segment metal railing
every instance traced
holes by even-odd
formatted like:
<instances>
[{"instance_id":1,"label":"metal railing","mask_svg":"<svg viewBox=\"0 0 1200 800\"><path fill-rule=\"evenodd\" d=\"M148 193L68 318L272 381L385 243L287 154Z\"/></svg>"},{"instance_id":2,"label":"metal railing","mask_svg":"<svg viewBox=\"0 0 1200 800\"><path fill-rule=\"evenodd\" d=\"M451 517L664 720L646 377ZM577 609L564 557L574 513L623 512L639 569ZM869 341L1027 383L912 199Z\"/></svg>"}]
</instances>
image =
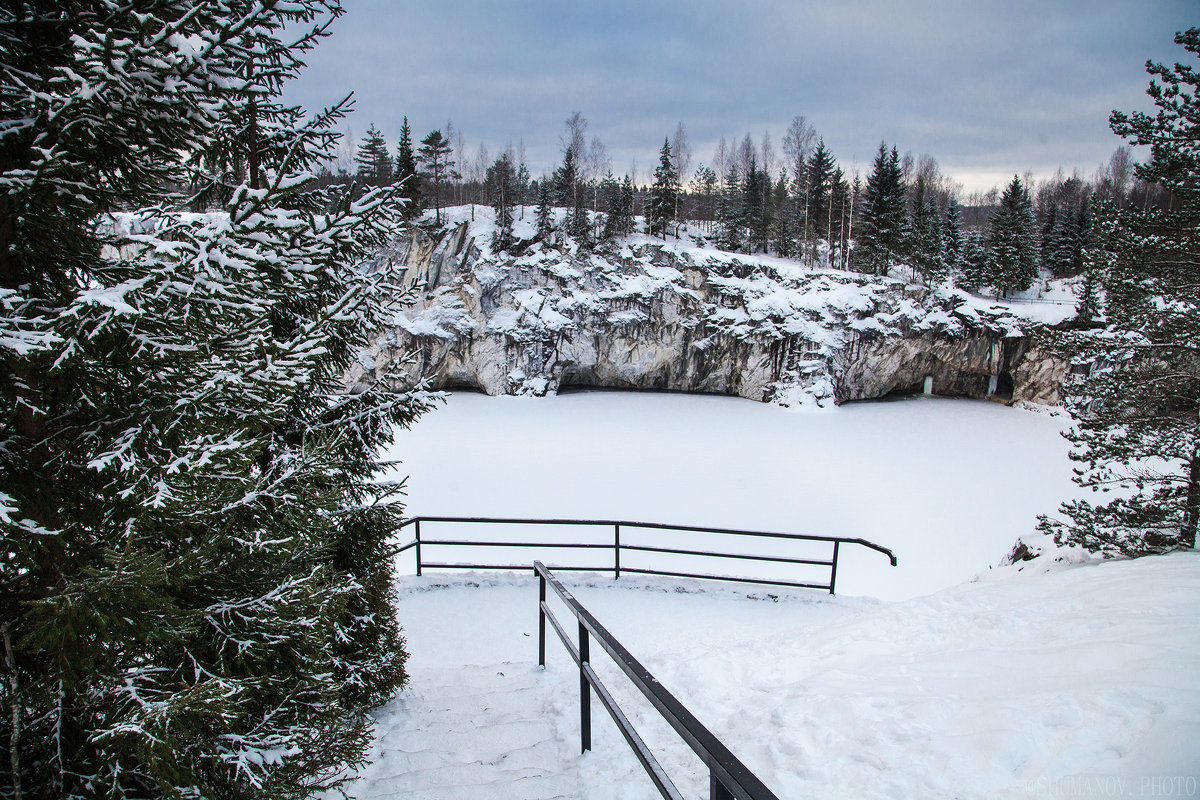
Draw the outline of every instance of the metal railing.
<instances>
[{"instance_id":1,"label":"metal railing","mask_svg":"<svg viewBox=\"0 0 1200 800\"><path fill-rule=\"evenodd\" d=\"M400 547L397 553L415 549L416 574L420 576L424 569L492 569L527 570L529 563L433 562L425 560L423 548L536 548L586 551L607 550L612 552L611 563L589 565L554 565L557 570L612 572L617 579L623 572L686 578L696 578L826 590L832 595L835 590L841 544L855 544L880 552L888 557L892 566L897 566L897 557L887 548L863 539L626 521L607 520L530 519L425 516L407 519L400 528L414 527L414 539ZM656 569L649 567L634 567L622 564L622 552L651 553L830 568L828 582L821 583ZM622 542L622 530L685 532L735 537L823 543L830 545L829 558L806 558L758 553L724 552ZM612 528L612 541L594 542L536 541L508 541L422 538L422 522L428 527L432 524L498 524L522 526L559 526Z\"/></svg>"},{"instance_id":2,"label":"metal railing","mask_svg":"<svg viewBox=\"0 0 1200 800\"><path fill-rule=\"evenodd\" d=\"M580 697L581 751L591 750L591 693L593 689L662 796L671 800L684 800L682 796L590 665L590 640L591 636L607 652L614 662L696 754L709 770L709 800L779 800L769 789L703 725L614 637L569 592L539 560L532 565L539 579L539 666L546 667L546 621L549 621L579 669ZM578 621L578 647L574 644L546 603L548 584Z\"/></svg>"}]
</instances>

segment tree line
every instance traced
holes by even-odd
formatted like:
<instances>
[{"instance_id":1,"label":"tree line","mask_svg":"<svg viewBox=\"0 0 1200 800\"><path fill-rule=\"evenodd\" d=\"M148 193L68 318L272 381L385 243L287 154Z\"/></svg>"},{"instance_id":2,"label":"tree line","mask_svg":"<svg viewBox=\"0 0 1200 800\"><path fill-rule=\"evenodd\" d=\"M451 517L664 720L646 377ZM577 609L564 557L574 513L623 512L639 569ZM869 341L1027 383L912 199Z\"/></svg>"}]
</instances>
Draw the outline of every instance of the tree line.
<instances>
[{"instance_id":1,"label":"tree line","mask_svg":"<svg viewBox=\"0 0 1200 800\"><path fill-rule=\"evenodd\" d=\"M634 175L614 176L603 143L586 135L590 123L578 111L566 120L559 165L548 175L533 178L521 147L508 146L492 161L482 144L474 159L466 159L461 134L449 123L415 142L406 117L394 155L373 123L356 148L354 176L343 172L339 178L365 187L399 184L409 221L432 207L436 224L445 205L464 203L490 205L497 213L496 250L514 245L513 222L530 210L538 221L538 236L550 240L568 239L588 248L636 231L635 219L643 218L642 232L665 238L682 236L732 252L769 254L798 259L809 266L835 267L884 276L896 274L934 286L951 281L962 288L1004 296L1030 290L1040 274L1066 278L1084 273L1084 252L1093 240L1093 209L1098 202L1160 207L1172 201L1159 186L1134 176L1131 150L1121 146L1091 180L1059 173L1042 181L1015 175L1002 191L975 192L960 203L961 190L931 156L913 157L882 141L865 178L847 174L813 126L802 115L792 118L777 154L767 134L757 144L749 134L730 146L722 137L710 163L692 166L692 151L683 122L664 139L650 183L639 184Z\"/></svg>"}]
</instances>

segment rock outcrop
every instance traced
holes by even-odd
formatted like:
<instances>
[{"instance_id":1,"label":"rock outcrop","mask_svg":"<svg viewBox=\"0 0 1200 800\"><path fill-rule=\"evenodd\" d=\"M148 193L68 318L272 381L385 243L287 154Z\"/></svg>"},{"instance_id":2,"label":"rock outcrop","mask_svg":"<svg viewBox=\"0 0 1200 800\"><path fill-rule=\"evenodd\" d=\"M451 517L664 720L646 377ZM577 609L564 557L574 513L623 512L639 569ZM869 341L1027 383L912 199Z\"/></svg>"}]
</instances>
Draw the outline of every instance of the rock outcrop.
<instances>
[{"instance_id":1,"label":"rock outcrop","mask_svg":"<svg viewBox=\"0 0 1200 800\"><path fill-rule=\"evenodd\" d=\"M900 281L843 272L808 270L791 261L667 245L643 238L590 253L524 241L514 248L520 255L495 254L464 223L432 233L422 232L379 256L401 264L416 300L372 346L349 375L353 384L386 376L407 386L423 381L431 388L471 388L491 394L547 394L584 386L728 394L786 405L823 405L914 392L1056 404L1066 365L1038 349L1031 336L1032 325L1011 310L960 292L932 291Z\"/></svg>"}]
</instances>

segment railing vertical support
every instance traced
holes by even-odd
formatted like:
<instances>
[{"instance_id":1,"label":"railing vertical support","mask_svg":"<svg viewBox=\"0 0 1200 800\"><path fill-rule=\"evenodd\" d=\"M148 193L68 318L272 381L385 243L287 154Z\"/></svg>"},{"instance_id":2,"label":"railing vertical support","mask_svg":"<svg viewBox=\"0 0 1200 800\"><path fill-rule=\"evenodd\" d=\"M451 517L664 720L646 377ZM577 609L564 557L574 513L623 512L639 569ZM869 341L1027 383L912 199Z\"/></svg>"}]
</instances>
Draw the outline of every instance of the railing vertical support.
<instances>
[{"instance_id":1,"label":"railing vertical support","mask_svg":"<svg viewBox=\"0 0 1200 800\"><path fill-rule=\"evenodd\" d=\"M421 537L420 528L420 520L418 519L415 523L415 550L416 576L420 577L422 574Z\"/></svg>"},{"instance_id":2,"label":"railing vertical support","mask_svg":"<svg viewBox=\"0 0 1200 800\"><path fill-rule=\"evenodd\" d=\"M546 618L545 613L546 591L546 581L544 576L539 574L539 656L538 664L541 668L545 669L546 631Z\"/></svg>"},{"instance_id":3,"label":"railing vertical support","mask_svg":"<svg viewBox=\"0 0 1200 800\"><path fill-rule=\"evenodd\" d=\"M580 685L581 742L581 752L587 752L591 750L591 742L590 685L583 667L590 666L590 658L589 635L582 621L578 625L580 665L579 675Z\"/></svg>"},{"instance_id":4,"label":"railing vertical support","mask_svg":"<svg viewBox=\"0 0 1200 800\"><path fill-rule=\"evenodd\" d=\"M835 541L834 543L833 554L831 562L831 572L829 589L829 593L832 595L835 591L836 575L839 553L840 541Z\"/></svg>"},{"instance_id":5,"label":"railing vertical support","mask_svg":"<svg viewBox=\"0 0 1200 800\"><path fill-rule=\"evenodd\" d=\"M621 549L620 528L620 524L615 522L614 527L614 579L619 579L620 575L620 553Z\"/></svg>"},{"instance_id":6,"label":"railing vertical support","mask_svg":"<svg viewBox=\"0 0 1200 800\"><path fill-rule=\"evenodd\" d=\"M710 800L735 800L734 796L730 790L722 784L715 773L710 771Z\"/></svg>"}]
</instances>

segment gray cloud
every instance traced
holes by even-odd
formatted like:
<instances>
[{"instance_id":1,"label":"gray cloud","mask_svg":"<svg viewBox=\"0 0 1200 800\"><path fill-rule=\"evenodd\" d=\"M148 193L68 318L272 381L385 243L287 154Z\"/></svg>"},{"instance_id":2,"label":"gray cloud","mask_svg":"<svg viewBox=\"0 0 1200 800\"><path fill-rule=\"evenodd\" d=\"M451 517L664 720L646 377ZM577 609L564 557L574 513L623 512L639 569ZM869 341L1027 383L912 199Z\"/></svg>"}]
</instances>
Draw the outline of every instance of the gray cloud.
<instances>
[{"instance_id":1,"label":"gray cloud","mask_svg":"<svg viewBox=\"0 0 1200 800\"><path fill-rule=\"evenodd\" d=\"M1195 23L1191 0L1136 0L971 2L854 0L832 3L763 0L735 3L712 0L583 3L546 1L450 0L428 4L346 0L347 14L334 25L334 34L310 56L308 72L288 90L288 100L315 108L354 90L357 97L352 130L360 134L372 121L394 141L407 114L417 137L452 119L473 152L483 140L492 153L523 138L534 171L550 168L557 159L563 119L580 110L606 145L619 174L635 159L643 170L653 165L661 141L681 119L687 125L697 161L708 162L718 138L770 132L778 148L786 122L798 113L808 117L843 164L866 168L881 138L905 150L935 155L945 170L973 188L993 175L1078 169L1089 175L1121 142L1106 129L1110 110L1146 108L1144 60L1176 61L1184 52L1170 41L1173 32Z\"/></svg>"}]
</instances>

